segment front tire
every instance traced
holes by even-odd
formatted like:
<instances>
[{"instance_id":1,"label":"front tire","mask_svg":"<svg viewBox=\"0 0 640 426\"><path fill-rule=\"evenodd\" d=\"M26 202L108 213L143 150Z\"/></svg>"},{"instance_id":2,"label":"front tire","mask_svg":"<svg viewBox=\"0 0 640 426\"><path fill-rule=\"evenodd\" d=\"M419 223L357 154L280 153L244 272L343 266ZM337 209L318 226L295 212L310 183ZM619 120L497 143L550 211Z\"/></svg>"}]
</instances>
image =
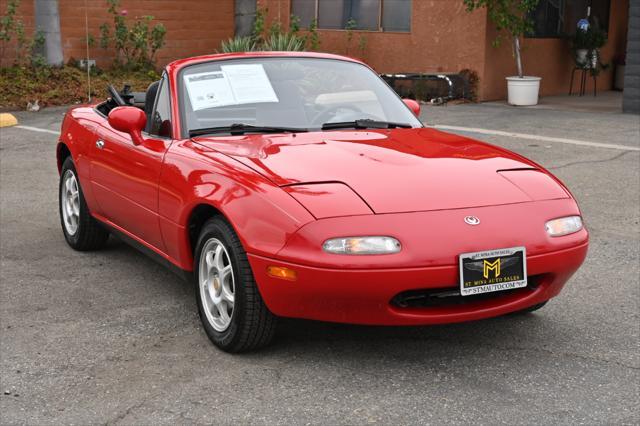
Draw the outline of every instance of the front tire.
<instances>
[{"instance_id":1,"label":"front tire","mask_svg":"<svg viewBox=\"0 0 640 426\"><path fill-rule=\"evenodd\" d=\"M79 251L86 251L100 249L106 244L109 234L91 215L84 199L84 197L72 158L68 156L62 166L59 187L59 211L61 224L65 239L72 248Z\"/></svg>"},{"instance_id":2,"label":"front tire","mask_svg":"<svg viewBox=\"0 0 640 426\"><path fill-rule=\"evenodd\" d=\"M222 217L214 217L205 223L200 234L196 247L194 263L195 290L200 317L207 335L214 344L224 351L234 353L252 350L267 345L272 339L275 333L277 319L268 309L264 303L256 285L245 251L237 235L231 226Z\"/></svg>"}]
</instances>

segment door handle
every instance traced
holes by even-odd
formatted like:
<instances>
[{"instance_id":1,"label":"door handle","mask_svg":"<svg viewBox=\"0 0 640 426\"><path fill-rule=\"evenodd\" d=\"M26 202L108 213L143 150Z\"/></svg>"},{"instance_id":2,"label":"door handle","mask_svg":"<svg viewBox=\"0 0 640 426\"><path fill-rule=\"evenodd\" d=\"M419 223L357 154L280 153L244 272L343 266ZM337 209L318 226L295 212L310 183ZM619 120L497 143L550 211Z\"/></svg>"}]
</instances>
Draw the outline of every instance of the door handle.
<instances>
[{"instance_id":1,"label":"door handle","mask_svg":"<svg viewBox=\"0 0 640 426\"><path fill-rule=\"evenodd\" d=\"M96 141L96 147L99 149L103 149L105 144L106 143L102 140L100 139Z\"/></svg>"}]
</instances>

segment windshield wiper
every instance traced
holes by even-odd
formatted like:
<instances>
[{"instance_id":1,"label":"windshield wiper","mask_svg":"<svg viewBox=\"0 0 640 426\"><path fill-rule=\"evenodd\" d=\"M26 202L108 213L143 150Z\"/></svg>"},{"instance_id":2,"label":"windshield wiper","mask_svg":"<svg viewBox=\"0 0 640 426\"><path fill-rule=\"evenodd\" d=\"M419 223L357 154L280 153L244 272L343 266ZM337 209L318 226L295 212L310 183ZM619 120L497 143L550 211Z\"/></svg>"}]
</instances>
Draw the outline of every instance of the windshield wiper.
<instances>
[{"instance_id":1,"label":"windshield wiper","mask_svg":"<svg viewBox=\"0 0 640 426\"><path fill-rule=\"evenodd\" d=\"M359 120L344 122L329 122L322 125L322 130L327 130L351 128L360 129L379 129L402 128L412 128L413 126L409 124L405 123L396 123L392 122L380 121L369 119L359 119Z\"/></svg>"},{"instance_id":2,"label":"windshield wiper","mask_svg":"<svg viewBox=\"0 0 640 426\"><path fill-rule=\"evenodd\" d=\"M240 123L234 123L229 126L213 127L209 128L193 129L189 131L189 136L192 137L220 133L228 133L232 135L242 135L246 133L289 133L308 132L308 129L302 128L274 127L276 126L257 126Z\"/></svg>"}]
</instances>

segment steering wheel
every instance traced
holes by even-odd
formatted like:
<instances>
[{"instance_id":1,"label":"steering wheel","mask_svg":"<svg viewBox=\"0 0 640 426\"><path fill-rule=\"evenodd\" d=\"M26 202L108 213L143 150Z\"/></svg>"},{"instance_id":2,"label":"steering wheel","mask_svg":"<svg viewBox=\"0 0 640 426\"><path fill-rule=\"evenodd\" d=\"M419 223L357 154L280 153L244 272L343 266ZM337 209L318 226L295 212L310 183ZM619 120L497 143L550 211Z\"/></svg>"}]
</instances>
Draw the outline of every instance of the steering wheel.
<instances>
[{"instance_id":1,"label":"steering wheel","mask_svg":"<svg viewBox=\"0 0 640 426\"><path fill-rule=\"evenodd\" d=\"M117 90L113 85L109 84L108 87L108 91L111 96L112 100L119 106L126 106L127 104L123 99L120 94Z\"/></svg>"},{"instance_id":2,"label":"steering wheel","mask_svg":"<svg viewBox=\"0 0 640 426\"><path fill-rule=\"evenodd\" d=\"M316 126L321 125L328 121L337 112L342 109L353 111L355 113L363 113L360 109L354 106L350 105L333 105L335 106L330 106L321 111L311 120L311 125Z\"/></svg>"}]
</instances>

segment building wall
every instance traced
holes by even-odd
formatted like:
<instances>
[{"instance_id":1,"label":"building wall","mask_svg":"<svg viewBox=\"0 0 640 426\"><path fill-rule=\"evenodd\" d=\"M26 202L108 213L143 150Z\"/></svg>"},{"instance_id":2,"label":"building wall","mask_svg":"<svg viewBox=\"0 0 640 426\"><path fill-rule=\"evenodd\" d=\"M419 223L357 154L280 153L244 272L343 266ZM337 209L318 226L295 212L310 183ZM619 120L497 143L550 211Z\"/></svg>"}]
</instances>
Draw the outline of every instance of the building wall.
<instances>
[{"instance_id":1,"label":"building wall","mask_svg":"<svg viewBox=\"0 0 640 426\"><path fill-rule=\"evenodd\" d=\"M347 30L318 30L321 40L320 51L345 55L360 59L367 63L380 73L413 72L451 72L456 73L466 68L476 71L483 80L486 16L485 10L467 14L462 0L413 0L411 33L394 33L386 32L354 31L351 43L347 42ZM290 13L290 0L258 0L259 8L268 8L267 25L279 16L282 23L288 25ZM360 37L366 39L366 47L363 52L359 47Z\"/></svg>"},{"instance_id":2,"label":"building wall","mask_svg":"<svg viewBox=\"0 0 640 426\"><path fill-rule=\"evenodd\" d=\"M623 112L640 114L640 3L636 0L631 2L629 13L629 35L628 44L626 52L626 61L624 87Z\"/></svg>"},{"instance_id":3,"label":"building wall","mask_svg":"<svg viewBox=\"0 0 640 426\"><path fill-rule=\"evenodd\" d=\"M510 42L506 37L498 48L491 45L497 34L484 9L468 14L461 0L413 0L411 33L395 33L355 31L349 47L345 30L319 30L322 42L320 50L361 58L380 73L409 72L457 72L465 68L475 70L480 77L479 88L479 100L505 99L507 90L505 77L517 74ZM533 39L527 38L522 41L524 73L542 77L541 88L542 96L568 93L573 61L568 39ZM602 63L611 63L614 56L625 52L629 0L612 0L609 27L609 37L607 45L601 50ZM290 0L258 0L259 7L268 8L270 20L280 18L282 22L287 23L290 12ZM598 90L610 90L613 86L613 68L599 74L597 81ZM365 37L367 46L363 53L358 47L359 37ZM594 90L591 78L587 85L587 90ZM578 89L578 72L574 87Z\"/></svg>"},{"instance_id":4,"label":"building wall","mask_svg":"<svg viewBox=\"0 0 640 426\"><path fill-rule=\"evenodd\" d=\"M155 18L151 25L159 21L167 28L166 45L157 54L158 65L163 65L175 59L196 55L212 53L219 49L222 40L233 37L234 29L234 0L121 0L121 9L127 11L127 17L131 20L137 16L151 15ZM59 0L62 48L65 62L72 58L86 58L85 27L85 0ZM114 50L105 50L99 47L99 27L103 22L112 23L111 17L107 12L107 0L86 0L89 31L96 40L96 45L90 49L90 56L98 61L98 66L108 66L114 58ZM33 0L22 0L20 10L22 18L32 33L34 12ZM16 56L12 54L2 58L3 65L12 63ZM6 9L7 0L0 0L0 8L3 14Z\"/></svg>"},{"instance_id":5,"label":"building wall","mask_svg":"<svg viewBox=\"0 0 640 426\"><path fill-rule=\"evenodd\" d=\"M483 9L472 13L466 12L462 0L413 0L411 33L401 33L354 31L350 43L345 30L319 30L321 41L320 50L355 57L364 60L380 73L411 72L457 72L466 68L476 71L479 76L479 99L484 100L504 99L506 95L505 77L516 73L509 40L496 49L491 44L497 34ZM126 9L129 17L152 15L167 27L166 45L158 53L158 64L163 65L178 58L215 52L222 40L234 36L234 0L121 0L122 9ZM523 61L525 73L542 77L541 96L567 93L573 64L568 41L563 39L524 39ZM60 0L61 32L64 61L86 57L85 34L85 0ZM603 63L611 62L614 56L625 51L629 0L611 0L608 44L601 51ZM291 0L257 0L258 8L268 8L267 26L276 19L288 26ZM87 0L90 31L98 41L100 24L110 21L105 0ZM34 0L22 0L20 11L28 33L33 31ZM97 46L91 47L90 56L98 60L99 66L108 66L114 58L113 50L106 51ZM611 90L613 83L613 69L601 73L597 82L599 90ZM1 58L2 65L8 65L15 60L15 50L10 44ZM0 10L6 10L7 0L0 0ZM592 90L592 82L589 78L587 90ZM360 49L361 39L365 42L365 49Z\"/></svg>"},{"instance_id":6,"label":"building wall","mask_svg":"<svg viewBox=\"0 0 640 426\"><path fill-rule=\"evenodd\" d=\"M571 74L574 64L568 40L564 39L537 39L525 38L522 43L523 51L522 55L524 74L542 77L540 96L563 94L568 93L569 89ZM486 28L486 55L483 86L483 100L505 99L507 89L505 77L517 74L515 63L509 41L505 39L503 43L497 48L491 45L496 36L495 27L489 23ZM601 62L606 63L611 63L614 56L625 52L625 46L627 38L627 24L629 0L611 0L608 43L601 50ZM597 90L612 90L614 77L613 66L607 70L601 72L597 79ZM574 93L578 90L580 73L576 71L574 85ZM589 76L587 84L587 92L593 92L593 79Z\"/></svg>"},{"instance_id":7,"label":"building wall","mask_svg":"<svg viewBox=\"0 0 640 426\"><path fill-rule=\"evenodd\" d=\"M25 27L25 34L32 34L34 29L35 21L35 14L34 1L22 1L22 2L15 19L18 20L22 20ZM16 58L16 48L15 35L13 35L13 39L8 43L0 42L0 47L2 51L0 51L0 66L5 66L13 64ZM7 8L7 0L0 0L0 16L5 16Z\"/></svg>"}]
</instances>

